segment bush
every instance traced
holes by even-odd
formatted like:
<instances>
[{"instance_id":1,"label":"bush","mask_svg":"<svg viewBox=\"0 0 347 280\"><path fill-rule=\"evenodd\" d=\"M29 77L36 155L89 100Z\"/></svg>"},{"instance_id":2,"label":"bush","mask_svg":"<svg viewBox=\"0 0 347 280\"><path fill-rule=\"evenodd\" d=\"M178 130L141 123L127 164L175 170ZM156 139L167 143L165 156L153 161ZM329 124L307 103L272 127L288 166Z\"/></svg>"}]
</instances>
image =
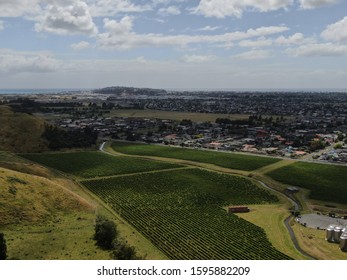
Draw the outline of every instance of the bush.
<instances>
[{"instance_id":1,"label":"bush","mask_svg":"<svg viewBox=\"0 0 347 280\"><path fill-rule=\"evenodd\" d=\"M112 251L112 256L114 259L121 260L137 260L139 259L136 254L135 248L131 246L126 246L128 245L121 243L119 243L115 245L115 248L113 252Z\"/></svg>"},{"instance_id":2,"label":"bush","mask_svg":"<svg viewBox=\"0 0 347 280\"><path fill-rule=\"evenodd\" d=\"M112 245L118 234L116 226L114 222L105 218L101 216L98 216L96 220L95 229L94 239L96 240L97 245L105 249L112 249Z\"/></svg>"},{"instance_id":3,"label":"bush","mask_svg":"<svg viewBox=\"0 0 347 280\"><path fill-rule=\"evenodd\" d=\"M334 149L340 149L344 146L343 145L339 143L338 145L337 143L334 147Z\"/></svg>"},{"instance_id":4,"label":"bush","mask_svg":"<svg viewBox=\"0 0 347 280\"><path fill-rule=\"evenodd\" d=\"M7 257L7 247L5 238L3 233L0 233L0 260L5 260Z\"/></svg>"}]
</instances>

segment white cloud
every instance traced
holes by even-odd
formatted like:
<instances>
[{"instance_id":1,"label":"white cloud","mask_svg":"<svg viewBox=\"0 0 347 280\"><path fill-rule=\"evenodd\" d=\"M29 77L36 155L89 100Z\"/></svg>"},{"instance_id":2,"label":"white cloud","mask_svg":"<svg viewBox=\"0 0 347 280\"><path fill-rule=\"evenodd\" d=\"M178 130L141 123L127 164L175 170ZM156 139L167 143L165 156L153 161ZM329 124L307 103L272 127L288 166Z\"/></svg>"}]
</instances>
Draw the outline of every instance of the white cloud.
<instances>
[{"instance_id":1,"label":"white cloud","mask_svg":"<svg viewBox=\"0 0 347 280\"><path fill-rule=\"evenodd\" d=\"M87 0L85 1L88 5L90 10L90 12L93 17L112 16L122 13L135 13L147 11L151 9L150 5L137 5L128 0Z\"/></svg>"},{"instance_id":2,"label":"white cloud","mask_svg":"<svg viewBox=\"0 0 347 280\"><path fill-rule=\"evenodd\" d=\"M78 2L74 0L72 1L60 0L0 0L0 16L13 17L17 17L25 15L39 15L44 7L48 5L58 5L62 6L71 4L73 2ZM93 17L112 16L121 13L128 13L141 12L146 11L152 9L150 5L147 4L143 5L137 5L133 3L129 0L82 0L90 8L90 12Z\"/></svg>"},{"instance_id":3,"label":"white cloud","mask_svg":"<svg viewBox=\"0 0 347 280\"><path fill-rule=\"evenodd\" d=\"M300 7L303 9L312 9L320 7L326 5L330 5L338 3L341 0L299 0L300 4Z\"/></svg>"},{"instance_id":4,"label":"white cloud","mask_svg":"<svg viewBox=\"0 0 347 280\"><path fill-rule=\"evenodd\" d=\"M90 43L85 41L80 41L82 42L72 44L71 47L73 50L78 51L90 48Z\"/></svg>"},{"instance_id":5,"label":"white cloud","mask_svg":"<svg viewBox=\"0 0 347 280\"><path fill-rule=\"evenodd\" d=\"M328 44L310 44L302 46L295 48L287 49L286 52L291 55L299 57L305 57L326 56L343 56L347 55L347 46L343 45L335 45L331 43L326 43Z\"/></svg>"},{"instance_id":6,"label":"white cloud","mask_svg":"<svg viewBox=\"0 0 347 280\"><path fill-rule=\"evenodd\" d=\"M270 46L272 45L272 41L271 39L267 39L263 37L261 37L256 40L244 40L239 42L239 46L243 47L247 47L256 48Z\"/></svg>"},{"instance_id":7,"label":"white cloud","mask_svg":"<svg viewBox=\"0 0 347 280\"><path fill-rule=\"evenodd\" d=\"M4 29L3 21L0 20L0 31Z\"/></svg>"},{"instance_id":8,"label":"white cloud","mask_svg":"<svg viewBox=\"0 0 347 280\"><path fill-rule=\"evenodd\" d=\"M97 28L94 23L88 7L86 3L80 0L69 0L64 3L55 3L46 7L43 16L41 16L39 22L35 24L35 30L38 32L50 32L62 35L69 34L80 34L95 35L97 32Z\"/></svg>"},{"instance_id":9,"label":"white cloud","mask_svg":"<svg viewBox=\"0 0 347 280\"><path fill-rule=\"evenodd\" d=\"M158 47L167 46L171 47L175 46L181 47L185 47L190 44L196 44L200 43L211 44L223 44L230 45L231 42L251 38L255 38L268 35L280 33L288 30L288 27L278 26L261 27L254 29L249 29L244 32L239 31L235 32L226 33L218 35L165 35L157 33L137 34L132 29L133 19L127 16L118 21L107 19L104 20L104 24L105 32L98 35L98 44L101 48L114 49L129 49L143 47Z\"/></svg>"},{"instance_id":10,"label":"white cloud","mask_svg":"<svg viewBox=\"0 0 347 280\"><path fill-rule=\"evenodd\" d=\"M153 6L162 5L162 4L166 5L170 3L172 1L170 0L153 0L151 1Z\"/></svg>"},{"instance_id":11,"label":"white cloud","mask_svg":"<svg viewBox=\"0 0 347 280\"><path fill-rule=\"evenodd\" d=\"M41 10L39 3L42 0L1 0L0 3L0 17L17 17L25 15L30 16L39 14Z\"/></svg>"},{"instance_id":12,"label":"white cloud","mask_svg":"<svg viewBox=\"0 0 347 280\"><path fill-rule=\"evenodd\" d=\"M253 50L245 52L236 55L232 57L235 58L245 60L256 60L265 59L270 57L270 53L269 51L261 50Z\"/></svg>"},{"instance_id":13,"label":"white cloud","mask_svg":"<svg viewBox=\"0 0 347 280\"><path fill-rule=\"evenodd\" d=\"M116 20L112 20L108 19L109 18L104 19L104 28L109 32L109 36L114 36L128 34L132 32L133 24L133 18L128 16L124 16L118 23Z\"/></svg>"},{"instance_id":14,"label":"white cloud","mask_svg":"<svg viewBox=\"0 0 347 280\"><path fill-rule=\"evenodd\" d=\"M239 6L241 5L236 5L235 1L225 0L214 0L216 1L208 0L201 0L199 4L193 11L194 14L201 14L207 17L211 17L224 18L228 16L242 17L242 7Z\"/></svg>"},{"instance_id":15,"label":"white cloud","mask_svg":"<svg viewBox=\"0 0 347 280\"><path fill-rule=\"evenodd\" d=\"M247 7L253 8L262 12L272 11L280 9L285 9L289 7L289 6L293 4L293 0L245 0L244 2Z\"/></svg>"},{"instance_id":16,"label":"white cloud","mask_svg":"<svg viewBox=\"0 0 347 280\"><path fill-rule=\"evenodd\" d=\"M311 37L307 38L301 33L296 33L294 34L286 37L282 35L276 38L270 38L260 37L256 40L244 40L239 42L239 46L242 47L258 48L265 47L273 45L283 46L298 45L304 45L313 44L317 41L315 39Z\"/></svg>"},{"instance_id":17,"label":"white cloud","mask_svg":"<svg viewBox=\"0 0 347 280\"><path fill-rule=\"evenodd\" d=\"M181 58L181 61L189 63L199 63L208 62L214 60L215 60L216 57L212 55L186 55Z\"/></svg>"},{"instance_id":18,"label":"white cloud","mask_svg":"<svg viewBox=\"0 0 347 280\"><path fill-rule=\"evenodd\" d=\"M147 62L147 60L142 56L138 57L135 59L135 62L142 64L146 64Z\"/></svg>"},{"instance_id":19,"label":"white cloud","mask_svg":"<svg viewBox=\"0 0 347 280\"><path fill-rule=\"evenodd\" d=\"M271 11L276 10L283 8L284 9L293 4L293 0L246 0L242 1L234 0L200 0L199 5L191 11L195 14L201 14L207 17L226 18L224 17L232 16L240 18L244 10L250 9L254 9L263 12Z\"/></svg>"},{"instance_id":20,"label":"white cloud","mask_svg":"<svg viewBox=\"0 0 347 280\"><path fill-rule=\"evenodd\" d=\"M51 54L47 53L31 52L19 52L7 49L0 49L0 73L7 74L13 74L17 73L26 72L42 73L55 71L62 68L62 63L54 58Z\"/></svg>"},{"instance_id":21,"label":"white cloud","mask_svg":"<svg viewBox=\"0 0 347 280\"><path fill-rule=\"evenodd\" d=\"M155 7L161 5L167 6L171 4L172 3L182 3L186 1L187 0L152 0L151 2L151 6Z\"/></svg>"},{"instance_id":22,"label":"white cloud","mask_svg":"<svg viewBox=\"0 0 347 280\"><path fill-rule=\"evenodd\" d=\"M220 26L212 26L208 25L204 27L197 29L200 31L213 31L223 28Z\"/></svg>"},{"instance_id":23,"label":"white cloud","mask_svg":"<svg viewBox=\"0 0 347 280\"><path fill-rule=\"evenodd\" d=\"M294 35L287 37L281 36L279 37L275 40L277 44L281 45L285 45L300 44L304 39L304 35L301 33L295 33Z\"/></svg>"},{"instance_id":24,"label":"white cloud","mask_svg":"<svg viewBox=\"0 0 347 280\"><path fill-rule=\"evenodd\" d=\"M329 40L336 42L338 42L347 41L347 17L344 17L342 20L328 26L327 27L321 34L321 35L324 39Z\"/></svg>"},{"instance_id":25,"label":"white cloud","mask_svg":"<svg viewBox=\"0 0 347 280\"><path fill-rule=\"evenodd\" d=\"M163 16L173 15L177 15L181 14L181 12L179 8L175 6L168 6L170 7L161 8L158 10L158 14L162 15Z\"/></svg>"}]
</instances>

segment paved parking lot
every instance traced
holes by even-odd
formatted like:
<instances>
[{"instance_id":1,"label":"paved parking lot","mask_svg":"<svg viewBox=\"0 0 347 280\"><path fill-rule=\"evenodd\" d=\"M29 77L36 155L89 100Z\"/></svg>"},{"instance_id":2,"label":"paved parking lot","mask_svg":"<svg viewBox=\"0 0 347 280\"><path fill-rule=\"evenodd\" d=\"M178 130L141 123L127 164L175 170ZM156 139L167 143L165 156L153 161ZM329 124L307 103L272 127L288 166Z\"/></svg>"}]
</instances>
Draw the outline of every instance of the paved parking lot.
<instances>
[{"instance_id":1,"label":"paved parking lot","mask_svg":"<svg viewBox=\"0 0 347 280\"><path fill-rule=\"evenodd\" d=\"M301 218L297 218L299 219L296 221L303 225L307 224L306 225L306 227L313 228L326 229L330 224L334 224L338 225L347 226L347 220L343 219L333 218L330 217L325 215L311 214L306 214L301 216Z\"/></svg>"}]
</instances>

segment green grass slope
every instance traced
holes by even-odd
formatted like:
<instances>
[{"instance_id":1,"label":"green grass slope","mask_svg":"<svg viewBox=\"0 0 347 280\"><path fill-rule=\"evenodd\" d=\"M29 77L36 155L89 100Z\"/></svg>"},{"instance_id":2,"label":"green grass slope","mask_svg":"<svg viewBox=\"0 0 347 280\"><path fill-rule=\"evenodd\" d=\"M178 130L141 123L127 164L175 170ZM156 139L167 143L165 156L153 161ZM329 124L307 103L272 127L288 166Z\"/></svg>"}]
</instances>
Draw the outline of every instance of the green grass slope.
<instances>
[{"instance_id":1,"label":"green grass slope","mask_svg":"<svg viewBox=\"0 0 347 280\"><path fill-rule=\"evenodd\" d=\"M91 204L81 197L71 192L62 185L48 179L18 172L2 168L0 168L0 232L4 233L7 244L7 251L9 259L105 259L109 259L109 254L97 248L93 239L95 214L95 209Z\"/></svg>"},{"instance_id":2,"label":"green grass slope","mask_svg":"<svg viewBox=\"0 0 347 280\"><path fill-rule=\"evenodd\" d=\"M44 121L28 114L23 113L13 112L9 107L5 106L0 106L0 150L10 151L15 152L38 152L47 149L47 144L41 137L44 130Z\"/></svg>"},{"instance_id":3,"label":"green grass slope","mask_svg":"<svg viewBox=\"0 0 347 280\"><path fill-rule=\"evenodd\" d=\"M345 166L328 165L311 163L298 162L293 164L274 170L266 174L273 179L283 183L309 189L311 192L309 197L316 200L347 204L347 167Z\"/></svg>"},{"instance_id":4,"label":"green grass slope","mask_svg":"<svg viewBox=\"0 0 347 280\"><path fill-rule=\"evenodd\" d=\"M79 199L67 190L47 179L28 174L24 174L6 169L0 168L0 191L1 195L0 214L0 224L2 225L37 222L38 221L53 218L60 212L65 213L84 210L90 207L86 202Z\"/></svg>"}]
</instances>

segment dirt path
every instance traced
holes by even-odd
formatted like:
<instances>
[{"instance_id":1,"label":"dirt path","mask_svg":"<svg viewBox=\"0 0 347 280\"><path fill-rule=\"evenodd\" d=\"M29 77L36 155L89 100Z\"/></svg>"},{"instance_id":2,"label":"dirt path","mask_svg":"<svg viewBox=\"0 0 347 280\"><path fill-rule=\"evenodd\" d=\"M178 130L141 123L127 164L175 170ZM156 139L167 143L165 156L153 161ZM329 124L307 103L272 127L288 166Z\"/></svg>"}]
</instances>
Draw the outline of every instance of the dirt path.
<instances>
[{"instance_id":1,"label":"dirt path","mask_svg":"<svg viewBox=\"0 0 347 280\"><path fill-rule=\"evenodd\" d=\"M184 167L171 168L165 169L157 170L138 172L132 173L122 174L107 176L98 177L85 179L80 180L80 182L86 182L96 180L114 178L123 177L127 177L136 175L149 174L165 172L169 171L182 170L188 169L192 169L195 167L186 166Z\"/></svg>"},{"instance_id":2,"label":"dirt path","mask_svg":"<svg viewBox=\"0 0 347 280\"><path fill-rule=\"evenodd\" d=\"M278 162L268 165L267 165L263 167L253 171L253 173L257 173L261 175L263 175L274 170L281 168L285 166L291 165L292 164L296 162L294 160L286 159L285 159Z\"/></svg>"}]
</instances>

